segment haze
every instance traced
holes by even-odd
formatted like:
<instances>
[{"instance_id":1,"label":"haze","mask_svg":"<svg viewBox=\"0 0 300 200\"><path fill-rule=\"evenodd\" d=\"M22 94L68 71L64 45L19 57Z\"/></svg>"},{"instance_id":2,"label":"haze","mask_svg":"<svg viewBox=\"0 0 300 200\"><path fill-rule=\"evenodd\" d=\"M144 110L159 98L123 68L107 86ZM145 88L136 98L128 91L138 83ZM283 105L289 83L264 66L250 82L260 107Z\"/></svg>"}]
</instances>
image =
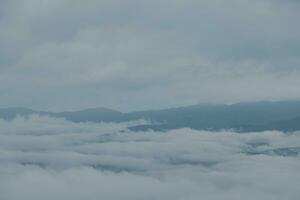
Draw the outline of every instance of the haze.
<instances>
[{"instance_id":1,"label":"haze","mask_svg":"<svg viewBox=\"0 0 300 200\"><path fill-rule=\"evenodd\" d=\"M299 200L300 159L300 0L69 0L0 0L0 200L221 200Z\"/></svg>"}]
</instances>

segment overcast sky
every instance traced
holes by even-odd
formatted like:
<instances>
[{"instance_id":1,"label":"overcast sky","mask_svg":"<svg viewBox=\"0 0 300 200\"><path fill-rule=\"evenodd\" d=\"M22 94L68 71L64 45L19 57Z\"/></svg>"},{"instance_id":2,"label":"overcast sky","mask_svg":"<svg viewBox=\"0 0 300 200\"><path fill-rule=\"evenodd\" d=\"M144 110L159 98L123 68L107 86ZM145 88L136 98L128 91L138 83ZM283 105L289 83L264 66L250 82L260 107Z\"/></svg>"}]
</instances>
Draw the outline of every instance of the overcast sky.
<instances>
[{"instance_id":1,"label":"overcast sky","mask_svg":"<svg viewBox=\"0 0 300 200\"><path fill-rule=\"evenodd\" d=\"M0 0L0 107L22 106L46 110L75 110L90 107L107 107L125 111L168 107L193 104L202 102L229 103L244 101L300 99L300 2L296 0L175 0L153 0L149 1L131 0L92 0L86 1L74 0Z\"/></svg>"}]
</instances>

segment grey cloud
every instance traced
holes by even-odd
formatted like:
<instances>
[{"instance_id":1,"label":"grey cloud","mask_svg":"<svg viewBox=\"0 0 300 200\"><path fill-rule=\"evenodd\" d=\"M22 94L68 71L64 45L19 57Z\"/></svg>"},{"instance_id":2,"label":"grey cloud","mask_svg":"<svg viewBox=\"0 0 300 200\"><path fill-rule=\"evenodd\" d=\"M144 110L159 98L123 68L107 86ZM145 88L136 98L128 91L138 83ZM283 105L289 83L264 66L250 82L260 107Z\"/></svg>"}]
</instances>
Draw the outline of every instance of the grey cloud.
<instances>
[{"instance_id":1,"label":"grey cloud","mask_svg":"<svg viewBox=\"0 0 300 200\"><path fill-rule=\"evenodd\" d=\"M2 100L1 106L26 106L47 109L71 109L95 106L105 106L125 110L131 110L166 107L201 102L234 102L248 100L274 100L299 98L299 90L294 86L299 84L299 40L300 30L298 24L300 5L295 1L238 1L234 0L226 1L160 1L142 2L134 0L118 1L91 1L87 2L66 0L60 1L38 1L34 0L24 1L16 0L12 1L3 1L0 22L1 31L0 36L0 71L0 89L9 86L11 91ZM151 100L153 96L160 96L160 101ZM129 103L127 96L136 96ZM77 99L87 96L81 102ZM258 87L264 88L258 91Z\"/></svg>"}]
</instances>

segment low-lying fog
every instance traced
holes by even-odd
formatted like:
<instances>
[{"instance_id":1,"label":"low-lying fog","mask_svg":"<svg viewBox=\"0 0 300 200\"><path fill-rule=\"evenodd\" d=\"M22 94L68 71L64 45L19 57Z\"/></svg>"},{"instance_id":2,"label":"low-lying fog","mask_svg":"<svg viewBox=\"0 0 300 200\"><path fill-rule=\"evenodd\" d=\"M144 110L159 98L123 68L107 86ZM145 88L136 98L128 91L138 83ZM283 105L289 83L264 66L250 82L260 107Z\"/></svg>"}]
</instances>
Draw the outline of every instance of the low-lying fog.
<instances>
[{"instance_id":1,"label":"low-lying fog","mask_svg":"<svg viewBox=\"0 0 300 200\"><path fill-rule=\"evenodd\" d=\"M147 123L143 121L115 124L117 123L73 123L63 119L35 116L28 118L17 118L12 121L0 120L0 200L100 200L197 200L201 199L210 200L254 200L300 200L299 184L300 180L300 132L288 133L273 131L241 134L230 131L212 132L187 129L180 129L167 132L132 132L127 129L128 126Z\"/></svg>"}]
</instances>

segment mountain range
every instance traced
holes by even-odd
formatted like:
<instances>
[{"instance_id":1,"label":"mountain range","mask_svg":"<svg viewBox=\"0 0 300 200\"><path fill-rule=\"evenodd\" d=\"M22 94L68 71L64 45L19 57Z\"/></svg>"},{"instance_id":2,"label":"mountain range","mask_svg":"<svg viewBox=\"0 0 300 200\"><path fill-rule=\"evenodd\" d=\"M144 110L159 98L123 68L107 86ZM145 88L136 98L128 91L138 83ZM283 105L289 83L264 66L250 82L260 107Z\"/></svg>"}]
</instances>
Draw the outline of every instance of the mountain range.
<instances>
[{"instance_id":1,"label":"mountain range","mask_svg":"<svg viewBox=\"0 0 300 200\"><path fill-rule=\"evenodd\" d=\"M134 131L142 131L147 130L164 131L186 127L199 130L214 130L233 129L240 132L263 131L269 130L292 131L300 130L300 101L284 101L274 102L264 101L262 102L238 103L229 105L225 104L203 104L159 110L153 110L133 112L129 112L125 113L105 108L95 108L71 112L51 112L39 111L21 107L9 108L4 108L0 109L0 118L7 120L11 120L18 116L22 116L26 117L35 114L62 118L74 122L122 122L143 119L150 121L152 124L135 126L129 128Z\"/></svg>"}]
</instances>

